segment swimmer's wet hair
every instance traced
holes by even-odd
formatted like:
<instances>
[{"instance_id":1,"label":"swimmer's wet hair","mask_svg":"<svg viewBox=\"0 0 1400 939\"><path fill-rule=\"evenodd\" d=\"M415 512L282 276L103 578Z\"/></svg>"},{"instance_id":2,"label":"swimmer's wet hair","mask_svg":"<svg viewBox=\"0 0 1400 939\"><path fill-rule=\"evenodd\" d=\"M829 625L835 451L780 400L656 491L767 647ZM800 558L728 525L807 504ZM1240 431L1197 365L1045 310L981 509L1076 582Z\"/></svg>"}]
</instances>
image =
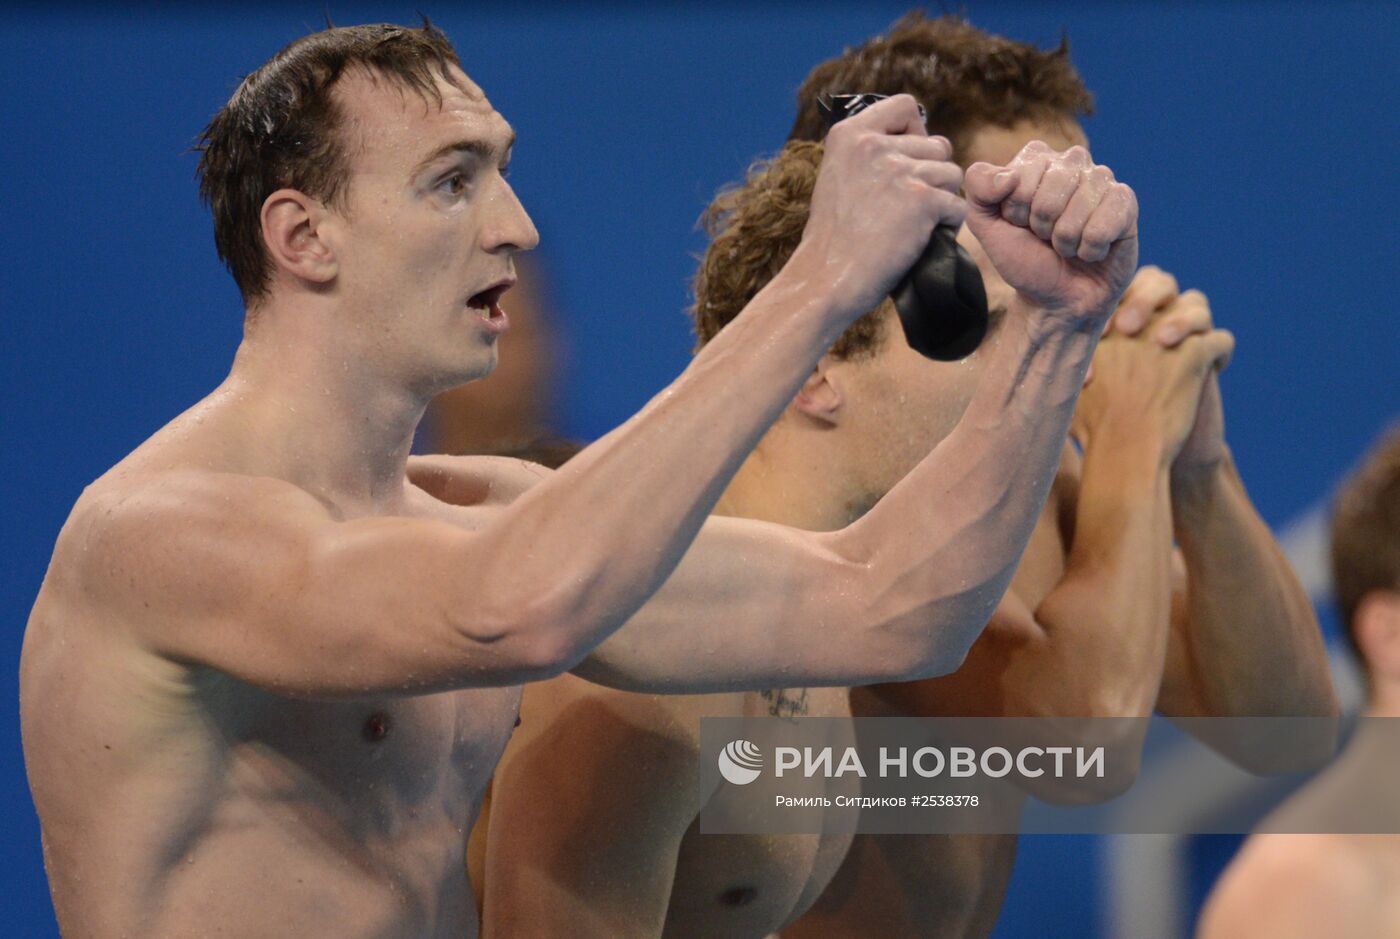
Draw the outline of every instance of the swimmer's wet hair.
<instances>
[{"instance_id":1,"label":"swimmer's wet hair","mask_svg":"<svg viewBox=\"0 0 1400 939\"><path fill-rule=\"evenodd\" d=\"M982 31L959 16L950 14L931 19L917 9L901 18L888 31L817 66L802 83L797 96L798 113L788 140L823 140L828 126L816 103L820 94L847 93L913 94L926 109L929 132L949 137L959 163L973 132L986 125L1009 127L1023 120L1054 122L1091 114L1094 100L1070 61L1068 41L1063 36L1057 49L1047 50Z\"/></svg>"},{"instance_id":2,"label":"swimmer's wet hair","mask_svg":"<svg viewBox=\"0 0 1400 939\"><path fill-rule=\"evenodd\" d=\"M703 346L737 315L785 264L801 241L823 152L821 143L792 142L770 160L756 162L750 167L746 183L722 190L702 215L701 225L712 239L692 282L694 301L690 311L699 346ZM889 301L852 324L829 351L842 359L875 353L883 337L881 312Z\"/></svg>"},{"instance_id":3,"label":"swimmer's wet hair","mask_svg":"<svg viewBox=\"0 0 1400 939\"><path fill-rule=\"evenodd\" d=\"M1376 443L1361 466L1344 482L1335 499L1332 520L1331 557L1335 599L1347 634L1355 650L1354 617L1364 597L1375 591L1400 591L1400 424L1396 424Z\"/></svg>"},{"instance_id":4,"label":"swimmer's wet hair","mask_svg":"<svg viewBox=\"0 0 1400 939\"><path fill-rule=\"evenodd\" d=\"M213 118L193 147L201 154L198 170L201 196L212 210L216 249L235 280L248 307L266 295L271 269L261 233L261 208L268 195L281 188L293 188L342 211L349 176L341 110L332 92L338 79L352 68L362 68L440 105L436 76L451 82L450 66L461 66L450 40L425 18L420 28L384 24L325 29L293 42L244 79L226 105Z\"/></svg>"}]
</instances>

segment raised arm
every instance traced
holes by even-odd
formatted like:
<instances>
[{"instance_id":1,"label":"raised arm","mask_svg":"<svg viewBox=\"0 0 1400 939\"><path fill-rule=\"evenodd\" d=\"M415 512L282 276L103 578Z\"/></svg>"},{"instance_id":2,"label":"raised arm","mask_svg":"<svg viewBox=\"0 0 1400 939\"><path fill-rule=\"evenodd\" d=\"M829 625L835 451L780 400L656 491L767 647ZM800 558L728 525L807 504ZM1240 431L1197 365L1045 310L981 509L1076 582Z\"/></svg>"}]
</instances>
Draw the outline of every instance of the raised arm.
<instances>
[{"instance_id":1,"label":"raised arm","mask_svg":"<svg viewBox=\"0 0 1400 939\"><path fill-rule=\"evenodd\" d=\"M1172 631L1159 709L1173 716L1323 716L1337 713L1320 632L1310 601L1265 523L1254 509L1225 444L1223 410L1217 371L1208 372L1192 430L1170 470L1172 518L1180 551ZM1170 344L1184 334L1153 317L1169 308L1190 307L1209 325L1211 314L1207 298L1198 290L1180 291L1175 277L1155 268L1145 268L1142 289L1131 291L1113 322L1116 332L1131 335L1147 329L1159 343Z\"/></svg>"},{"instance_id":2,"label":"raised arm","mask_svg":"<svg viewBox=\"0 0 1400 939\"><path fill-rule=\"evenodd\" d=\"M152 598L144 573L128 587L109 577L102 584L168 654L294 692L341 693L513 682L555 674L575 663L630 616L673 570L735 470L826 349L852 320L874 304L912 264L936 223L959 223L965 210L947 140L926 137L914 99L899 95L845 122L834 132L803 241L786 266L721 336L639 414L473 531L404 518L337 522L273 483L270 494L228 479L229 511L221 511L219 486L187 493L192 521L209 543L185 536L181 503L147 490L151 505L98 520L118 565L156 569L165 591ZM203 567L183 563L162 541L199 555ZM284 513L258 506L260 495L289 506ZM264 552L278 561L273 573L257 568ZM163 609L146 614L139 605L149 599Z\"/></svg>"},{"instance_id":3,"label":"raised arm","mask_svg":"<svg viewBox=\"0 0 1400 939\"><path fill-rule=\"evenodd\" d=\"M1214 331L1192 336L1169 351L1144 338L1112 337L1099 345L1093 379L1082 396L1075 416L1075 435L1084 446L1082 459L1067 445L1061 472L1067 532L1046 532L1046 537L1068 541L1042 553L1045 558L1064 552L1064 567L1048 593L1020 596L1013 587L958 674L906 686L880 687L880 693L907 713L950 716L1145 717L1153 712L1165 658L1172 602L1172 544L1168 470L1191 427L1205 374L1227 357L1233 342L1227 333Z\"/></svg>"},{"instance_id":4,"label":"raised arm","mask_svg":"<svg viewBox=\"0 0 1400 939\"><path fill-rule=\"evenodd\" d=\"M967 171L968 224L1003 277L1017 292L998 342L990 349L983 379L960 423L915 470L860 520L840 532L816 535L760 526L715 524L716 539L701 538L672 579L639 615L575 671L593 680L633 690L705 691L793 684L846 684L901 680L955 670L1003 595L1048 493L1081 383L1100 330L1132 275L1137 256L1135 198L1079 147L1059 154L1033 142L1005 170L979 164Z\"/></svg>"},{"instance_id":5,"label":"raised arm","mask_svg":"<svg viewBox=\"0 0 1400 939\"><path fill-rule=\"evenodd\" d=\"M1173 521L1186 577L1180 594L1159 709L1172 716L1331 716L1339 713L1323 642L1312 604L1275 539L1253 506L1227 448L1220 446L1217 459L1206 465L1174 465L1171 476ZM1202 408L1219 411L1219 392L1212 377Z\"/></svg>"}]
</instances>

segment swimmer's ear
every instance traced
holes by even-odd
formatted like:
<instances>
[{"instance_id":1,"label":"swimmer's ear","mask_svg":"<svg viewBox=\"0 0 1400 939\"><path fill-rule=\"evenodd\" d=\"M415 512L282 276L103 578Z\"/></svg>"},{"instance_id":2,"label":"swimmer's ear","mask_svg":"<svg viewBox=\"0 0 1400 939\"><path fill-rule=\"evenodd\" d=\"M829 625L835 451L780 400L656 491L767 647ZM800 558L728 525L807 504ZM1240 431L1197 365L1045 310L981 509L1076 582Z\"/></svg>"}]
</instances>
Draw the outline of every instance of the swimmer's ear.
<instances>
[{"instance_id":1,"label":"swimmer's ear","mask_svg":"<svg viewBox=\"0 0 1400 939\"><path fill-rule=\"evenodd\" d=\"M799 413L822 423L833 426L839 422L845 399L841 370L836 368L838 361L829 355L824 355L803 384L792 404Z\"/></svg>"},{"instance_id":2,"label":"swimmer's ear","mask_svg":"<svg viewBox=\"0 0 1400 939\"><path fill-rule=\"evenodd\" d=\"M338 270L335 252L322 227L330 215L320 201L294 189L280 189L268 196L262 205L261 220L262 234L271 259L275 266L303 280L324 285L334 278Z\"/></svg>"}]
</instances>

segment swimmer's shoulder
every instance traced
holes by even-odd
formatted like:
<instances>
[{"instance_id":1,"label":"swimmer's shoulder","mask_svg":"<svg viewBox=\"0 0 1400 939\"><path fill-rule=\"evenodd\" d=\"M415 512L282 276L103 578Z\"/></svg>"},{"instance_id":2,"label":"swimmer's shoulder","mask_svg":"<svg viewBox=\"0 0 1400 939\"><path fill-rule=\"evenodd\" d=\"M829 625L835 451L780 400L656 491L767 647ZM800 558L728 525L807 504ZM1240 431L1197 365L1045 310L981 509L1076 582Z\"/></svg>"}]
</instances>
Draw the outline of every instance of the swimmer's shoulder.
<instances>
[{"instance_id":1,"label":"swimmer's shoulder","mask_svg":"<svg viewBox=\"0 0 1400 939\"><path fill-rule=\"evenodd\" d=\"M1260 834L1250 838L1220 880L1202 915L1198 939L1264 939L1327 935L1336 939L1358 939L1377 936L1373 911L1377 909L1377 872L1358 836L1327 834Z\"/></svg>"},{"instance_id":2,"label":"swimmer's shoulder","mask_svg":"<svg viewBox=\"0 0 1400 939\"><path fill-rule=\"evenodd\" d=\"M71 609L89 608L107 622L124 618L143 623L158 618L162 606L175 606L182 591L200 592L199 578L215 579L222 564L260 564L276 555L276 535L296 531L299 525L325 524L335 520L328 507L308 492L282 479L191 467L137 453L85 488L59 535L44 590L61 595ZM210 581L208 591L217 590L219 585Z\"/></svg>"}]
</instances>

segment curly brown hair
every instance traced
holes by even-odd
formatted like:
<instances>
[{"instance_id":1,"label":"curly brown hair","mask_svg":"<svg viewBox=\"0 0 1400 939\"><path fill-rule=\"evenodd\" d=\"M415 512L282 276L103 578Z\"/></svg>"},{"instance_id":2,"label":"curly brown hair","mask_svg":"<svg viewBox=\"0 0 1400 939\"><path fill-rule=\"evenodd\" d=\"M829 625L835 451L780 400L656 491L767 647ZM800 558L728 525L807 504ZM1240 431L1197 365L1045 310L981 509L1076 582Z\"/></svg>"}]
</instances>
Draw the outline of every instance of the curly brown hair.
<instances>
[{"instance_id":1,"label":"curly brown hair","mask_svg":"<svg viewBox=\"0 0 1400 939\"><path fill-rule=\"evenodd\" d=\"M1363 598L1374 591L1400 591L1400 424L1395 424L1375 445L1361 466L1343 484L1335 500L1332 519L1331 556L1335 598L1348 636L1354 642L1353 619Z\"/></svg>"},{"instance_id":2,"label":"curly brown hair","mask_svg":"<svg viewBox=\"0 0 1400 939\"><path fill-rule=\"evenodd\" d=\"M1060 120L1092 114L1094 100L1070 61L1068 41L1063 36L1058 47L1050 51L982 31L959 16L950 14L931 19L917 9L898 20L885 35L877 36L812 69L797 93L798 112L788 140L821 140L829 127L816 102L822 94L861 92L913 95L925 107L929 131L949 137L959 163L973 133L982 126L1010 127L1023 120Z\"/></svg>"},{"instance_id":3,"label":"curly brown hair","mask_svg":"<svg viewBox=\"0 0 1400 939\"><path fill-rule=\"evenodd\" d=\"M810 203L824 149L821 143L799 141L790 143L774 158L753 163L744 183L721 191L702 215L701 225L712 240L691 283L695 302L690 310L699 346L703 346L740 313L785 264L799 244L808 218ZM882 312L888 301L850 325L829 351L840 359L875 353L882 338Z\"/></svg>"},{"instance_id":4,"label":"curly brown hair","mask_svg":"<svg viewBox=\"0 0 1400 939\"><path fill-rule=\"evenodd\" d=\"M461 64L448 38L425 18L420 28L383 24L327 29L294 41L245 78L201 134L193 148L201 154L198 170L201 196L212 210L216 250L231 272L248 307L265 295L271 270L261 233L261 207L270 193L287 186L342 210L349 175L341 109L332 93L337 80L350 68L364 68L440 105L436 76L455 84L450 68Z\"/></svg>"}]
</instances>

